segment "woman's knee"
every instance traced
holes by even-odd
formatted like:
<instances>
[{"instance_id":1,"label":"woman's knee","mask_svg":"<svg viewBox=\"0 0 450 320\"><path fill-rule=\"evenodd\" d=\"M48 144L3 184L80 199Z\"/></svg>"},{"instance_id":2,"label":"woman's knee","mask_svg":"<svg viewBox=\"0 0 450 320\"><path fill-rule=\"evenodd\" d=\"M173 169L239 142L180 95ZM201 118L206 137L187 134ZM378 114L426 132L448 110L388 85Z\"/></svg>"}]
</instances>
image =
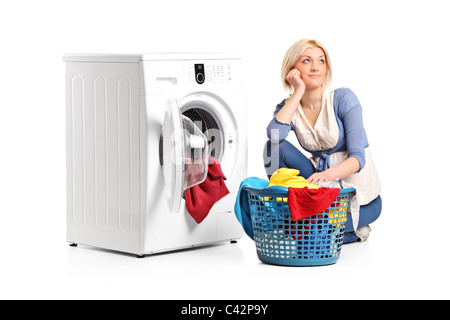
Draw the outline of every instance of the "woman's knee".
<instances>
[{"instance_id":1,"label":"woman's knee","mask_svg":"<svg viewBox=\"0 0 450 320\"><path fill-rule=\"evenodd\" d=\"M376 221L380 216L381 215L382 207L382 203L381 196L379 196L373 200L369 205L368 207L370 214L370 215L372 222Z\"/></svg>"},{"instance_id":2,"label":"woman's knee","mask_svg":"<svg viewBox=\"0 0 450 320\"><path fill-rule=\"evenodd\" d=\"M380 217L382 210L382 201L381 196L378 196L374 201L375 213L374 214L374 221L378 219Z\"/></svg>"},{"instance_id":3,"label":"woman's knee","mask_svg":"<svg viewBox=\"0 0 450 320\"><path fill-rule=\"evenodd\" d=\"M373 200L368 204L360 207L360 222L358 226L359 227L361 227L370 224L374 222L380 217L382 209L382 204L381 197L379 196Z\"/></svg>"},{"instance_id":4,"label":"woman's knee","mask_svg":"<svg viewBox=\"0 0 450 320\"><path fill-rule=\"evenodd\" d=\"M280 165L279 152L279 142L278 144L271 142L273 141L268 140L265 145L263 153L264 165L266 173L269 178L275 171L279 169Z\"/></svg>"},{"instance_id":5,"label":"woman's knee","mask_svg":"<svg viewBox=\"0 0 450 320\"><path fill-rule=\"evenodd\" d=\"M269 178L274 172L280 168L291 168L298 169L303 177L307 178L314 173L314 169L311 163L307 157L299 150L292 144L288 141L284 140L279 142L280 143L275 143L270 140L266 142L264 150L264 163L267 174Z\"/></svg>"}]
</instances>

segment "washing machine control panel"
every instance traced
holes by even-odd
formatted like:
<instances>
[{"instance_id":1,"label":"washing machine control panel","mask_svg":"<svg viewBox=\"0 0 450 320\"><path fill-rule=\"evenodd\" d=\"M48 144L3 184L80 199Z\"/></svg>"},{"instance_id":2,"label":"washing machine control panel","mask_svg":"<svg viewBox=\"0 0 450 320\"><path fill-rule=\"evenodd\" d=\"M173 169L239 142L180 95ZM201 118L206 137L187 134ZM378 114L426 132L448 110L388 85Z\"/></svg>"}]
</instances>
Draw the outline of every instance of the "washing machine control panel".
<instances>
[{"instance_id":1,"label":"washing machine control panel","mask_svg":"<svg viewBox=\"0 0 450 320\"><path fill-rule=\"evenodd\" d=\"M204 83L205 79L205 75L204 64L196 64L194 65L195 75L195 79L198 84L200 84Z\"/></svg>"},{"instance_id":2,"label":"washing machine control panel","mask_svg":"<svg viewBox=\"0 0 450 320\"><path fill-rule=\"evenodd\" d=\"M229 62L212 61L205 63L189 63L187 73L188 81L192 83L202 84L206 83L219 84L230 84L232 81L231 69L231 65Z\"/></svg>"}]
</instances>

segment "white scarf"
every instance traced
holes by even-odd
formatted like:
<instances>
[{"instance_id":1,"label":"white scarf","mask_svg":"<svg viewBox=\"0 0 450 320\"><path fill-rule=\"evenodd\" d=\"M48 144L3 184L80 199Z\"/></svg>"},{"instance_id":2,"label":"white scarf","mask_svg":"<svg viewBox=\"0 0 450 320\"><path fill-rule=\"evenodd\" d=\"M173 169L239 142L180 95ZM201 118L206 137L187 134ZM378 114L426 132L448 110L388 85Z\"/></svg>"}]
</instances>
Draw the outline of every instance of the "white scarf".
<instances>
[{"instance_id":1,"label":"white scarf","mask_svg":"<svg viewBox=\"0 0 450 320\"><path fill-rule=\"evenodd\" d=\"M327 151L336 146L339 138L339 132L334 110L333 103L334 91L336 88L326 90L322 98L322 104L320 112L314 127L311 126L306 117L300 104L299 105L293 117L292 122L295 128L295 132L299 141L304 148L313 151Z\"/></svg>"}]
</instances>

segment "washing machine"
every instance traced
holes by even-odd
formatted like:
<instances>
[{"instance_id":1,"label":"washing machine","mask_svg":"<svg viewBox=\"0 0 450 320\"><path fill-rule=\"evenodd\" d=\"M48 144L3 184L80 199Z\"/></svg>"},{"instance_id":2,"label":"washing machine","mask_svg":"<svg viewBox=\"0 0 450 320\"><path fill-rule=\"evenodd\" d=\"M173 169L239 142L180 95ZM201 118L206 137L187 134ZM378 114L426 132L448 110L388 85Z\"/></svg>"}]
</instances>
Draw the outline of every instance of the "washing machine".
<instances>
[{"instance_id":1,"label":"washing machine","mask_svg":"<svg viewBox=\"0 0 450 320\"><path fill-rule=\"evenodd\" d=\"M240 182L247 176L247 112L243 73L243 61L240 55L225 53L151 53L147 54L65 54L66 110L67 208L66 212L67 240L73 247L79 244L128 253L141 257L151 254L224 242L234 242L243 236L243 230L235 216L233 208ZM184 191L205 181L209 165L213 159L217 160L226 178L225 184L230 193L215 203L201 224L195 221L186 208Z\"/></svg>"}]
</instances>

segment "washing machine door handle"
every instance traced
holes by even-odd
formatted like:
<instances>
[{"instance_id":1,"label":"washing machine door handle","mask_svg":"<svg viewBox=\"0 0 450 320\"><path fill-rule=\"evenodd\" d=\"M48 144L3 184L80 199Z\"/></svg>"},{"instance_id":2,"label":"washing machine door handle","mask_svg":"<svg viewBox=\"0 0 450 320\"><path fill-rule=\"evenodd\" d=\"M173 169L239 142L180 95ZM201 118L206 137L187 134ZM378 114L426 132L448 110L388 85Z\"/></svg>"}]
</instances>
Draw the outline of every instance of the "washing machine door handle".
<instances>
[{"instance_id":1,"label":"washing machine door handle","mask_svg":"<svg viewBox=\"0 0 450 320\"><path fill-rule=\"evenodd\" d=\"M162 165L166 196L169 202L170 211L175 213L179 212L181 200L185 190L204 182L207 176L209 163L209 149L207 137L202 132L190 119L182 115L176 99L171 98L166 101L166 110L162 132Z\"/></svg>"},{"instance_id":2,"label":"washing machine door handle","mask_svg":"<svg viewBox=\"0 0 450 320\"><path fill-rule=\"evenodd\" d=\"M169 203L169 208L171 212L178 212L180 207L181 199L183 195L183 173L184 169L183 162L183 147L184 143L183 139L181 114L178 105L177 100L172 98L167 100L166 105L166 111L162 131L162 146L163 160L162 167L164 179L164 186L166 197Z\"/></svg>"}]
</instances>

